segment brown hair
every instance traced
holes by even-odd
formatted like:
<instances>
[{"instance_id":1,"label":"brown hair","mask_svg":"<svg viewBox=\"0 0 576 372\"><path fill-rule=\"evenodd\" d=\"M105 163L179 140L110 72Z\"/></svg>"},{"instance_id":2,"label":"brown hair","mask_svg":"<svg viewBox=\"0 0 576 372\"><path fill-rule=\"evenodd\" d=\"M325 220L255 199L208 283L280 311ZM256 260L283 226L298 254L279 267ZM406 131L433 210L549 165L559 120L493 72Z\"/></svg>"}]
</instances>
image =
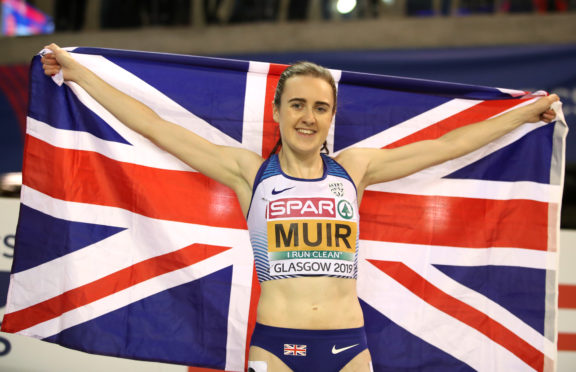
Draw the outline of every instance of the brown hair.
<instances>
[{"instance_id":1,"label":"brown hair","mask_svg":"<svg viewBox=\"0 0 576 372\"><path fill-rule=\"evenodd\" d=\"M329 70L312 62L302 61L291 65L284 70L279 79L275 92L273 103L278 109L281 103L281 99L285 86L287 80L295 76L312 76L324 80L331 86L333 94L334 104L332 110L334 114L336 109L337 91L335 80ZM282 144L281 137L278 141L269 155L276 153ZM321 150L328 154L328 151L326 140Z\"/></svg>"},{"instance_id":2,"label":"brown hair","mask_svg":"<svg viewBox=\"0 0 576 372\"><path fill-rule=\"evenodd\" d=\"M279 107L281 103L281 97L284 91L286 81L292 77L297 76L313 76L324 80L331 86L334 100L333 113L336 109L337 91L335 80L329 70L312 62L302 61L291 65L284 70L279 79L274 96L273 104L277 107Z\"/></svg>"}]
</instances>

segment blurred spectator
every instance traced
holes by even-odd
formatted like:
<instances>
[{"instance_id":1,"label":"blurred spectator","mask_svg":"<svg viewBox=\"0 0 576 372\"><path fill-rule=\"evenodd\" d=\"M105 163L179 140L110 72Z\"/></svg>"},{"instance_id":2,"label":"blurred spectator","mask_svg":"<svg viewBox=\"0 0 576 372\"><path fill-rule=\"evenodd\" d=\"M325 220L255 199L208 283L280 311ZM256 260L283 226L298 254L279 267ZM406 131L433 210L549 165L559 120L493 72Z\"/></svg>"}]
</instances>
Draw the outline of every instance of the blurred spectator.
<instances>
[{"instance_id":1,"label":"blurred spectator","mask_svg":"<svg viewBox=\"0 0 576 372\"><path fill-rule=\"evenodd\" d=\"M495 0L460 0L460 9L457 10L457 13L462 15L467 14L490 13L493 13L495 9Z\"/></svg>"},{"instance_id":2,"label":"blurred spectator","mask_svg":"<svg viewBox=\"0 0 576 372\"><path fill-rule=\"evenodd\" d=\"M442 0L438 9L434 9L434 0L406 0L406 15L426 16L439 14L447 15L454 11L458 14L492 13L496 11L496 0L460 0L458 9L452 10L453 2L450 0ZM538 12L543 13L551 11L567 11L572 8L576 7L575 0L503 0L501 3L501 10L505 12Z\"/></svg>"},{"instance_id":3,"label":"blurred spectator","mask_svg":"<svg viewBox=\"0 0 576 372\"><path fill-rule=\"evenodd\" d=\"M54 11L55 27L56 31L77 31L83 29L86 7L86 0L56 0L54 6Z\"/></svg>"},{"instance_id":4,"label":"blurred spectator","mask_svg":"<svg viewBox=\"0 0 576 372\"><path fill-rule=\"evenodd\" d=\"M233 12L230 21L234 23L245 22L270 21L275 21L277 18L278 4L279 0L236 0Z\"/></svg>"},{"instance_id":5,"label":"blurred spectator","mask_svg":"<svg viewBox=\"0 0 576 372\"><path fill-rule=\"evenodd\" d=\"M142 0L125 0L121 1L109 0L101 0L101 26L103 29L110 28L131 28L140 27L142 24L142 12L144 5Z\"/></svg>"},{"instance_id":6,"label":"blurred spectator","mask_svg":"<svg viewBox=\"0 0 576 372\"><path fill-rule=\"evenodd\" d=\"M101 28L135 28L145 26L166 26L191 25L192 0L100 0L100 15L89 15L100 19ZM510 12L536 12L540 13L576 10L576 0L459 0L457 9L453 9L455 2L451 0L405 0L406 16L427 16L442 15L447 16L453 13L461 15L485 13L493 13L497 11ZM275 22L279 18L280 6L284 0L202 0L202 6L193 9L203 10L204 23L211 24L241 23L248 22ZM307 20L311 15L311 6L316 5L313 19L358 18L378 18L382 0L357 0L356 10L347 15L335 14L335 0L314 0L318 3L307 0L289 0L283 5L288 5L281 16L290 21ZM54 0L54 16L56 31L78 31L83 29L88 5L87 0ZM28 0L33 5L35 0ZM500 9L495 8L499 2Z\"/></svg>"},{"instance_id":7,"label":"blurred spectator","mask_svg":"<svg viewBox=\"0 0 576 372\"><path fill-rule=\"evenodd\" d=\"M569 8L569 0L531 0L533 1L525 0L505 0L503 6L504 10L511 12L530 12L537 11L542 13L550 11L567 11Z\"/></svg>"},{"instance_id":8,"label":"blurred spectator","mask_svg":"<svg viewBox=\"0 0 576 372\"><path fill-rule=\"evenodd\" d=\"M406 14L410 16L427 16L436 15L434 7L434 0L406 0ZM450 14L450 0L441 0L440 13L445 15Z\"/></svg>"},{"instance_id":9,"label":"blurred spectator","mask_svg":"<svg viewBox=\"0 0 576 372\"><path fill-rule=\"evenodd\" d=\"M288 20L306 20L308 16L308 0L291 0L288 13Z\"/></svg>"},{"instance_id":10,"label":"blurred spectator","mask_svg":"<svg viewBox=\"0 0 576 372\"><path fill-rule=\"evenodd\" d=\"M223 0L204 0L204 11L205 19L206 23L221 23L221 19L219 11L220 6L222 6Z\"/></svg>"},{"instance_id":11,"label":"blurred spectator","mask_svg":"<svg viewBox=\"0 0 576 372\"><path fill-rule=\"evenodd\" d=\"M190 0L144 0L142 8L143 24L146 25L164 25L168 26L185 25L189 24L190 6Z\"/></svg>"},{"instance_id":12,"label":"blurred spectator","mask_svg":"<svg viewBox=\"0 0 576 372\"><path fill-rule=\"evenodd\" d=\"M534 0L534 6L537 11L542 13L550 11L568 11L568 0Z\"/></svg>"},{"instance_id":13,"label":"blurred spectator","mask_svg":"<svg viewBox=\"0 0 576 372\"><path fill-rule=\"evenodd\" d=\"M143 26L165 26L186 25L190 23L190 0L125 0L121 1L109 0L102 0L101 19L101 28L133 28Z\"/></svg>"}]
</instances>

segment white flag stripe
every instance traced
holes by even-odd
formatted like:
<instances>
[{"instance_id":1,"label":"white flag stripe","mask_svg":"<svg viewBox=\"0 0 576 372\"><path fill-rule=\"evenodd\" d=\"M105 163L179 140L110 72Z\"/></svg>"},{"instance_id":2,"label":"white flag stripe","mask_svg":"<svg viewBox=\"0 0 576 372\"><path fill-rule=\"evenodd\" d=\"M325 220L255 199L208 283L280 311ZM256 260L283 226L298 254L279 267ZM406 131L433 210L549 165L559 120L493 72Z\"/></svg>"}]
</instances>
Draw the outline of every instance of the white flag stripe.
<instances>
[{"instance_id":1,"label":"white flag stripe","mask_svg":"<svg viewBox=\"0 0 576 372\"><path fill-rule=\"evenodd\" d=\"M404 329L432 345L462 361L474 369L481 372L494 372L494 364L498 366L498 370L509 371L523 371L528 369L525 363L503 347L497 344L483 334L423 301L413 293L366 261L361 261L360 266L363 275L359 280L359 295L363 300ZM422 324L422 319L426 319L426 325ZM370 283L364 283L365 279ZM381 294L387 294L386 298Z\"/></svg>"},{"instance_id":2,"label":"white flag stripe","mask_svg":"<svg viewBox=\"0 0 576 372\"><path fill-rule=\"evenodd\" d=\"M253 268L253 251L247 235L243 245L240 241L233 250L234 258L233 273L231 283L229 314L227 338L227 353L225 371L240 371L244 370L244 364L248 327L248 323L252 290L252 283L253 275L257 275Z\"/></svg>"},{"instance_id":3,"label":"white flag stripe","mask_svg":"<svg viewBox=\"0 0 576 372\"><path fill-rule=\"evenodd\" d=\"M252 254L247 233L242 231L244 245L237 245L232 251L235 258L230 264L234 263L233 275L230 302L231 303L228 326L227 349L227 370L242 370L245 351L247 334L247 322L249 310L252 278L253 271ZM78 203L64 202L49 197L32 189L24 187L23 192L24 199L31 201L31 206L45 213L51 213L55 217L70 220L83 220L80 222L120 226L129 226L134 217L130 212L117 208ZM33 281L43 268L40 266L25 273L32 272L31 277L19 273L12 282L14 287L27 287L29 296L25 303L9 303L13 309L8 312L28 307L59 294L46 292L40 294L33 291L39 287L25 281ZM112 237L103 241L105 244L98 243L81 251L106 249L115 246L131 246ZM24 332L33 332L32 336L39 337L49 337L45 334L41 336L37 333L45 327L57 327L57 323L50 321L44 325L40 325ZM123 269L122 265L115 265L122 258L115 258L105 266L113 271ZM170 246L165 239L170 237L159 237L159 241L151 246L164 247ZM154 242L148 241L131 241L130 243L136 246L146 247ZM86 281L106 275L110 273L92 273ZM236 236L224 245L237 244L243 240ZM59 261L55 261L45 270L49 272L55 269ZM72 286L66 286L65 290L73 289L77 285L87 284L79 283L77 279ZM187 236L171 228L174 234L170 236ZM121 235L130 236L123 232L115 236ZM158 236L154 234L149 238L154 239ZM82 314L83 310L79 309L77 313ZM112 311L124 305L108 310ZM189 277L189 281L197 278ZM53 206L54 201L58 206ZM214 239L209 242L214 244ZM87 273L83 269L82 274Z\"/></svg>"},{"instance_id":4,"label":"white flag stripe","mask_svg":"<svg viewBox=\"0 0 576 372\"><path fill-rule=\"evenodd\" d=\"M439 179L455 172L480 160L513 143L535 130L547 124L543 122L525 124L513 131L499 138L475 151L468 154L435 166L430 167L403 179L407 180L417 180L420 178ZM525 104L531 103L530 101Z\"/></svg>"},{"instance_id":5,"label":"white flag stripe","mask_svg":"<svg viewBox=\"0 0 576 372\"><path fill-rule=\"evenodd\" d=\"M354 147L383 147L438 122L459 112L480 103L481 101L455 99L448 102L386 130L364 140L354 144ZM543 122L526 124L475 151L463 156L423 170L399 180L394 181L400 183L400 189L404 183L418 182L418 180L423 179L433 180L442 178L484 158L493 153L515 142L529 133L547 124ZM498 114L492 117L496 117L515 108L521 107L532 103L539 98L534 98Z\"/></svg>"},{"instance_id":6,"label":"white flag stripe","mask_svg":"<svg viewBox=\"0 0 576 372\"><path fill-rule=\"evenodd\" d=\"M65 313L61 316L39 324L22 331L21 334L37 338L44 338L49 337L69 328L93 319L126 306L155 294L213 273L226 267L231 266L236 258L233 252L228 251L203 261L185 268L167 273L137 284L114 294Z\"/></svg>"},{"instance_id":7,"label":"white flag stripe","mask_svg":"<svg viewBox=\"0 0 576 372\"><path fill-rule=\"evenodd\" d=\"M569 333L576 334L576 309L558 309L558 333Z\"/></svg>"},{"instance_id":8,"label":"white flag stripe","mask_svg":"<svg viewBox=\"0 0 576 372\"><path fill-rule=\"evenodd\" d=\"M153 153L158 151L158 149L141 135L135 132L123 124L91 96L82 88L74 82L66 82L65 85L69 88L79 101L97 116L109 125L115 131L128 142L134 146L141 147Z\"/></svg>"},{"instance_id":9,"label":"white flag stripe","mask_svg":"<svg viewBox=\"0 0 576 372\"><path fill-rule=\"evenodd\" d=\"M326 139L327 147L329 151L329 155L334 153L334 147L335 125L335 116L334 116L330 125L327 138ZM334 79L337 89L338 89L340 79L342 74L342 70L329 70L331 74ZM264 154L265 156L268 154Z\"/></svg>"},{"instance_id":10,"label":"white flag stripe","mask_svg":"<svg viewBox=\"0 0 576 372\"><path fill-rule=\"evenodd\" d=\"M568 270L558 270L558 278L559 282L565 285L576 285L576 270L573 270L574 266L573 266L576 261L576 245L572 242L576 242L576 230L570 229L563 229L561 234L559 234L557 247L562 248L559 255L563 266L566 263L573 263L562 267L571 268Z\"/></svg>"},{"instance_id":11,"label":"white flag stripe","mask_svg":"<svg viewBox=\"0 0 576 372\"><path fill-rule=\"evenodd\" d=\"M333 77L337 87L338 87L339 82L341 78L342 72L341 70L333 69L329 69L330 72L332 76Z\"/></svg>"},{"instance_id":12,"label":"white flag stripe","mask_svg":"<svg viewBox=\"0 0 576 372\"><path fill-rule=\"evenodd\" d=\"M84 105L108 124L112 128L132 145L132 150L131 155L137 164L148 165L149 157L155 158L157 154L163 153L163 151L139 134L133 131L121 123L109 112L105 109L80 87L76 84L72 82L66 82L66 84ZM100 77L106 80L120 90L123 90L122 83L131 82L141 89L146 90L146 103L158 113L162 111L150 105L150 101L159 100L166 104L167 109L171 108L179 113L188 111L175 104L171 105L172 101L161 93L138 78L130 73L120 68L115 64L100 56L81 55L75 55L80 62L92 68L105 62L107 68L100 72ZM119 76L107 77L101 73L110 74L111 70L125 78L115 85L113 79ZM136 92L128 85L123 89L127 89L126 93L131 94ZM168 160L168 165L174 162L173 160ZM198 118L194 117L195 120L202 120ZM183 166L179 164L179 169ZM184 115L180 113L179 117Z\"/></svg>"},{"instance_id":13,"label":"white flag stripe","mask_svg":"<svg viewBox=\"0 0 576 372\"><path fill-rule=\"evenodd\" d=\"M478 100L470 100L454 99L436 107L385 130L363 140L353 144L353 147L381 148L404 138L430 126L436 123L446 119L460 112L468 109L482 102Z\"/></svg>"},{"instance_id":14,"label":"white flag stripe","mask_svg":"<svg viewBox=\"0 0 576 372\"><path fill-rule=\"evenodd\" d=\"M246 77L246 90L244 99L244 106L242 134L242 141L243 147L259 154L262 152L262 147L263 127L265 106L261 103L265 102L266 92L267 76L269 69L269 64L260 62L250 62L249 71Z\"/></svg>"},{"instance_id":15,"label":"white flag stripe","mask_svg":"<svg viewBox=\"0 0 576 372\"><path fill-rule=\"evenodd\" d=\"M431 265L433 260L431 257L431 249L424 251L423 249L420 256L405 257L401 262L403 262L433 285L449 295L459 300L480 311L504 326L519 336L532 346L544 352L550 349L548 346L553 346L553 343L502 306L480 293L465 286L454 280ZM366 258L372 258L373 251L378 251L387 250L382 247L369 246L364 248L366 251Z\"/></svg>"},{"instance_id":16,"label":"white flag stripe","mask_svg":"<svg viewBox=\"0 0 576 372\"><path fill-rule=\"evenodd\" d=\"M84 91L72 85L73 90L82 102L115 128L123 137L136 146L129 146L120 144L110 151L101 148L94 148L93 142L104 142L89 134L85 134L86 140L84 146L78 149L96 151L105 154L110 152L110 158L117 160L164 168L182 170L190 170L190 168L158 149L141 136L133 133L122 125L105 110L86 96ZM241 370L243 366L248 314L251 288L244 288L244 293L238 294L238 289L231 291L231 303L235 305L229 310L233 313L236 309L236 318L231 314L232 319L229 323L228 352L227 358L228 362L227 369ZM244 135L243 140L261 147L261 140L250 139L250 137L262 137L263 108L263 97L256 97L252 94L247 94L252 100L251 112L245 112ZM266 75L260 74L255 85L253 80L247 82L247 93L254 89L264 95L266 89L261 89L266 83ZM248 276L248 280L243 282L241 277L241 283L251 283L252 264L243 270L236 266L234 272L234 276ZM60 142L60 147L75 148L72 146L78 146L78 136L70 141L73 145L63 146ZM151 153L161 155L151 161L147 155ZM166 119L179 123L186 123L169 117ZM140 97L141 100L154 108L144 97ZM113 245L126 246L121 242L117 242ZM56 138L63 143L60 133ZM240 257L251 257L251 250L249 255L244 254ZM254 148L253 151L261 152L261 148ZM118 153L123 154L126 158L119 158ZM221 133L216 133L217 138L222 138ZM171 163L176 163L176 166L166 167ZM49 131L54 128L45 125ZM252 115L250 120L246 120L248 115ZM234 343L242 343L234 348ZM215 138L214 143L222 142ZM119 147L123 147L121 152L117 151ZM135 154L137 148L141 154ZM107 243L112 243L114 239L110 239ZM254 118L254 113L261 118ZM193 129L196 133L201 132L197 129ZM226 143L230 145L238 145L235 143ZM205 132L203 137L209 137ZM208 126L209 131L214 129ZM127 235L123 233L115 235ZM115 260L121 262L120 258ZM240 362L238 366L233 365ZM147 98L150 93L146 93ZM254 128L258 128L254 133Z\"/></svg>"},{"instance_id":17,"label":"white flag stripe","mask_svg":"<svg viewBox=\"0 0 576 372\"><path fill-rule=\"evenodd\" d=\"M414 175L418 176L423 173L434 178L441 178L457 171L482 159L507 146L517 141L521 138L546 124L542 122L534 124L525 124L516 130L505 135L485 146L464 156L458 158L427 169Z\"/></svg>"},{"instance_id":18,"label":"white flag stripe","mask_svg":"<svg viewBox=\"0 0 576 372\"><path fill-rule=\"evenodd\" d=\"M126 144L103 140L88 133L55 128L47 124L28 117L27 120L27 134L45 142L53 146L66 149L97 152L111 159L151 167L164 169L195 172L193 169L173 156L155 146L148 148L143 152L139 145L137 147Z\"/></svg>"},{"instance_id":19,"label":"white flag stripe","mask_svg":"<svg viewBox=\"0 0 576 372\"><path fill-rule=\"evenodd\" d=\"M121 208L65 201L51 197L27 186L23 184L21 192L21 197L25 205L30 207L45 214L49 214L53 217L61 219L93 224L121 227L127 228L132 217L132 213Z\"/></svg>"},{"instance_id":20,"label":"white flag stripe","mask_svg":"<svg viewBox=\"0 0 576 372\"><path fill-rule=\"evenodd\" d=\"M466 248L446 246L435 246L365 240L361 240L361 248L370 252L369 259L388 261L400 261L425 260L431 265L479 266L488 265L518 267L552 270L556 267L554 263L557 253L555 252L516 248Z\"/></svg>"},{"instance_id":21,"label":"white flag stripe","mask_svg":"<svg viewBox=\"0 0 576 372\"><path fill-rule=\"evenodd\" d=\"M511 89L505 88L495 88L502 92L508 94L513 97L520 97L525 96L527 92L520 90ZM543 91L537 91L539 92L534 92L533 95L538 95L536 94L545 95Z\"/></svg>"},{"instance_id":22,"label":"white flag stripe","mask_svg":"<svg viewBox=\"0 0 576 372\"><path fill-rule=\"evenodd\" d=\"M22 272L13 275L15 289L27 294L12 302L7 312L17 311L61 294L76 287L92 282L144 260L174 251L195 243L232 247L242 243L250 248L247 230L227 229L154 219L128 213L119 213L118 218L125 217L117 226L128 226L133 223L133 227L89 246ZM47 197L42 201L41 193L35 192L35 203L43 206L43 212L62 217L61 211L68 209L70 203ZM82 262L97 262L101 256L108 257L108 264L100 266L90 265L81 268L73 263ZM79 267L79 271L63 276L55 276L50 274L59 271L61 267ZM53 285L47 288L37 286L37 277L51 278ZM75 202L72 207L76 212L87 212ZM78 221L73 213L65 218L72 221ZM77 216L85 216L85 213L81 213ZM29 207L37 208L36 204ZM74 280L70 280L71 275Z\"/></svg>"},{"instance_id":23,"label":"white flag stripe","mask_svg":"<svg viewBox=\"0 0 576 372\"><path fill-rule=\"evenodd\" d=\"M410 178L403 178L401 179L370 186L366 190L406 194L432 196L458 197L497 200L515 200L522 199L543 202L556 202L561 199L562 191L562 186L545 184L528 181L507 182L471 179L437 179L431 180L423 178L416 179Z\"/></svg>"},{"instance_id":24,"label":"white flag stripe","mask_svg":"<svg viewBox=\"0 0 576 372\"><path fill-rule=\"evenodd\" d=\"M80 87L74 83L65 83L70 87L72 91L83 104L97 115L132 145L121 148L118 146L112 146L108 152L112 154L114 149L123 149L119 154L126 156L124 161L136 164L153 167L168 169L190 171L195 171L192 168L154 144L143 136L127 127L106 110ZM178 124L185 121L184 114L180 113L181 119L174 117L166 119ZM107 141L96 138L95 142L99 142L96 148L104 147ZM166 161L164 167L161 161ZM118 157L118 155L114 155L110 158ZM86 145L90 146L87 142Z\"/></svg>"},{"instance_id":25,"label":"white flag stripe","mask_svg":"<svg viewBox=\"0 0 576 372\"><path fill-rule=\"evenodd\" d=\"M80 62L89 68L104 80L113 86L140 101L156 112L162 117L167 120L177 124L210 141L219 145L240 146L240 143L187 110L158 90L131 73L108 60L99 56L76 54L73 56ZM83 96L82 97L89 108L98 113L102 116L104 109L91 98ZM118 131L124 133L125 130L122 125L106 120L110 124Z\"/></svg>"}]
</instances>

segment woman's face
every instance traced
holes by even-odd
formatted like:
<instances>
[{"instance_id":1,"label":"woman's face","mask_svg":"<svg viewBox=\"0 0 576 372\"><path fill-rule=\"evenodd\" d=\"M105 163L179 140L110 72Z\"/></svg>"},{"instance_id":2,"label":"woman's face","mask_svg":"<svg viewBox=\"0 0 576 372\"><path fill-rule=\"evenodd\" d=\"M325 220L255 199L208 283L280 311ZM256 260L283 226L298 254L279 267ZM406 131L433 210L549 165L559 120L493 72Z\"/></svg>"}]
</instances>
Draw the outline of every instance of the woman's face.
<instances>
[{"instance_id":1,"label":"woman's face","mask_svg":"<svg viewBox=\"0 0 576 372\"><path fill-rule=\"evenodd\" d=\"M334 99L332 89L329 83L322 79L312 76L298 75L288 79L285 83L284 91L281 97L281 103L279 107L275 106L273 112L275 121L279 123L283 147L296 152L318 152L327 137L334 113Z\"/></svg>"}]
</instances>

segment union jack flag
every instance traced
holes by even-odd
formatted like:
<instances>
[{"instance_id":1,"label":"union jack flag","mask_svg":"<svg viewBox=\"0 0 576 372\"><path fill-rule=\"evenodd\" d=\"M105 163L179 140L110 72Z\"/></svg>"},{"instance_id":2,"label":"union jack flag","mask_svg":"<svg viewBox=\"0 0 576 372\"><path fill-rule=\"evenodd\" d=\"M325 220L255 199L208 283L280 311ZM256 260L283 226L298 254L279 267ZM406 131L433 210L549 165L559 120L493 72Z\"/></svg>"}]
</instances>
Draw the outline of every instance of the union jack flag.
<instances>
[{"instance_id":1,"label":"union jack flag","mask_svg":"<svg viewBox=\"0 0 576 372\"><path fill-rule=\"evenodd\" d=\"M28 114L21 211L8 302L1 330L33 337L93 353L230 370L243 370L259 293L245 221L232 191L204 177L121 124L73 82L59 86L43 75L38 56L31 64L31 96ZM399 180L367 188L361 208L360 247L358 290L366 321L367 336L375 370L440 371L548 371L554 369L556 354L556 275L560 201L562 192L565 125L561 115L554 124L529 123L478 151ZM272 117L272 96L283 65L105 49L73 48L73 56L115 87L137 98L164 117L222 145L241 146L266 156L278 137ZM435 138L452 129L498 115L537 98L528 92L334 71L338 86L338 111L327 142L332 154L352 146L390 148L419 140Z\"/></svg>"},{"instance_id":2,"label":"union jack flag","mask_svg":"<svg viewBox=\"0 0 576 372\"><path fill-rule=\"evenodd\" d=\"M286 344L284 344L284 355L301 356L306 356L307 352L307 345Z\"/></svg>"}]
</instances>

